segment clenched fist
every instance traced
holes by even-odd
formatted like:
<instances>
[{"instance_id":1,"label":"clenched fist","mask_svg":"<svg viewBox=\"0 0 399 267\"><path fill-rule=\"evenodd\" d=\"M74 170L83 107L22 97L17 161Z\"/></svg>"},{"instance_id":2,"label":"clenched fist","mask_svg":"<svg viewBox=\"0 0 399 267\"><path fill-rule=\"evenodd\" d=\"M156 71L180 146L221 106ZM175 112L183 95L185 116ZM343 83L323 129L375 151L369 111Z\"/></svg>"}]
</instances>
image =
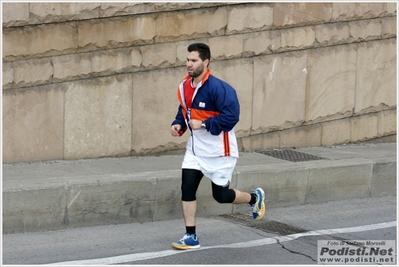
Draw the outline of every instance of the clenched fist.
<instances>
[{"instance_id":1,"label":"clenched fist","mask_svg":"<svg viewBox=\"0 0 399 267\"><path fill-rule=\"evenodd\" d=\"M171 135L174 136L180 136L179 132L181 129L181 125L177 124L173 125L172 125L170 129Z\"/></svg>"},{"instance_id":2,"label":"clenched fist","mask_svg":"<svg viewBox=\"0 0 399 267\"><path fill-rule=\"evenodd\" d=\"M201 129L201 127L202 121L200 120L193 119L189 121L189 124L192 129L195 130Z\"/></svg>"}]
</instances>

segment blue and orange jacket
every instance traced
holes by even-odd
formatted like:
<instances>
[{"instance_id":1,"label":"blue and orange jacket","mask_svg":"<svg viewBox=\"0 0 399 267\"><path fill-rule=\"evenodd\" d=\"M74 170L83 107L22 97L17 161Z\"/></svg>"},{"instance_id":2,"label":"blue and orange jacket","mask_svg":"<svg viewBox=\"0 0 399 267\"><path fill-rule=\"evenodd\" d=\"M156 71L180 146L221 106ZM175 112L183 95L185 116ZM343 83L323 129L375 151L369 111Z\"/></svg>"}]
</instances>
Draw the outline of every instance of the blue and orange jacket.
<instances>
[{"instance_id":1,"label":"blue and orange jacket","mask_svg":"<svg viewBox=\"0 0 399 267\"><path fill-rule=\"evenodd\" d=\"M183 86L185 82L191 82L189 74L182 79L177 91L178 99L180 103L176 117L172 124L181 124L180 136L189 128L191 135L187 142L186 148L196 156L207 157L215 157L226 156L239 157L237 142L234 130L234 126L239 122L240 106L235 89L225 82L213 76L209 70L197 86L193 95L192 107L189 110L186 105ZM195 119L204 121L206 125L206 129L192 130L187 122L191 119Z\"/></svg>"}]
</instances>

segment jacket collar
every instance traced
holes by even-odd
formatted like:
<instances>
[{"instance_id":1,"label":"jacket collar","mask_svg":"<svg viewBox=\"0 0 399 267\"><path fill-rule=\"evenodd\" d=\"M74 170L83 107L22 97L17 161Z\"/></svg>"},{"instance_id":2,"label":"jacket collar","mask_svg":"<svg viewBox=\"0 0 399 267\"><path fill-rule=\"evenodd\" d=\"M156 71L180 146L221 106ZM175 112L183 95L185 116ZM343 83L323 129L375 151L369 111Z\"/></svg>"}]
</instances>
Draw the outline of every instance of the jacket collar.
<instances>
[{"instance_id":1,"label":"jacket collar","mask_svg":"<svg viewBox=\"0 0 399 267\"><path fill-rule=\"evenodd\" d=\"M199 85L201 86L206 82L210 75L212 75L211 71L208 69L201 81ZM191 76L190 75L186 75L182 80L182 82L183 82L191 78Z\"/></svg>"}]
</instances>

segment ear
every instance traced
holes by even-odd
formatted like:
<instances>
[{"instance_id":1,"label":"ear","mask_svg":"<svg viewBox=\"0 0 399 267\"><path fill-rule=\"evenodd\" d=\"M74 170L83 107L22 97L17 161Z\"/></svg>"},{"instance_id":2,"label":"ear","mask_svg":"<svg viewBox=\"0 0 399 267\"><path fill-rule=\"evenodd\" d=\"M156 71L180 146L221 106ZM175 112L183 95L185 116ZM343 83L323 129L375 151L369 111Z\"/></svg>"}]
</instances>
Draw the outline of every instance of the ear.
<instances>
[{"instance_id":1,"label":"ear","mask_svg":"<svg viewBox=\"0 0 399 267\"><path fill-rule=\"evenodd\" d=\"M207 68L209 66L210 60L209 59L205 59L204 62Z\"/></svg>"}]
</instances>

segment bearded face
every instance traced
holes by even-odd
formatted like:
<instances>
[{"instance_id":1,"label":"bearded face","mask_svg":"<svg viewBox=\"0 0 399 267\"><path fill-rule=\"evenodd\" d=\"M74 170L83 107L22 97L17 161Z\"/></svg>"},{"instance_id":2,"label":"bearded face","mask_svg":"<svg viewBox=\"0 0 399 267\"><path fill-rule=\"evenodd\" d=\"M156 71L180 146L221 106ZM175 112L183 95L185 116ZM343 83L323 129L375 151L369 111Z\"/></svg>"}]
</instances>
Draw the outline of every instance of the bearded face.
<instances>
[{"instance_id":1,"label":"bearded face","mask_svg":"<svg viewBox=\"0 0 399 267\"><path fill-rule=\"evenodd\" d=\"M188 75L195 78L198 77L205 72L206 64L207 64L206 61L208 60L203 61L199 56L199 54L197 51L193 51L188 54L186 64Z\"/></svg>"}]
</instances>

